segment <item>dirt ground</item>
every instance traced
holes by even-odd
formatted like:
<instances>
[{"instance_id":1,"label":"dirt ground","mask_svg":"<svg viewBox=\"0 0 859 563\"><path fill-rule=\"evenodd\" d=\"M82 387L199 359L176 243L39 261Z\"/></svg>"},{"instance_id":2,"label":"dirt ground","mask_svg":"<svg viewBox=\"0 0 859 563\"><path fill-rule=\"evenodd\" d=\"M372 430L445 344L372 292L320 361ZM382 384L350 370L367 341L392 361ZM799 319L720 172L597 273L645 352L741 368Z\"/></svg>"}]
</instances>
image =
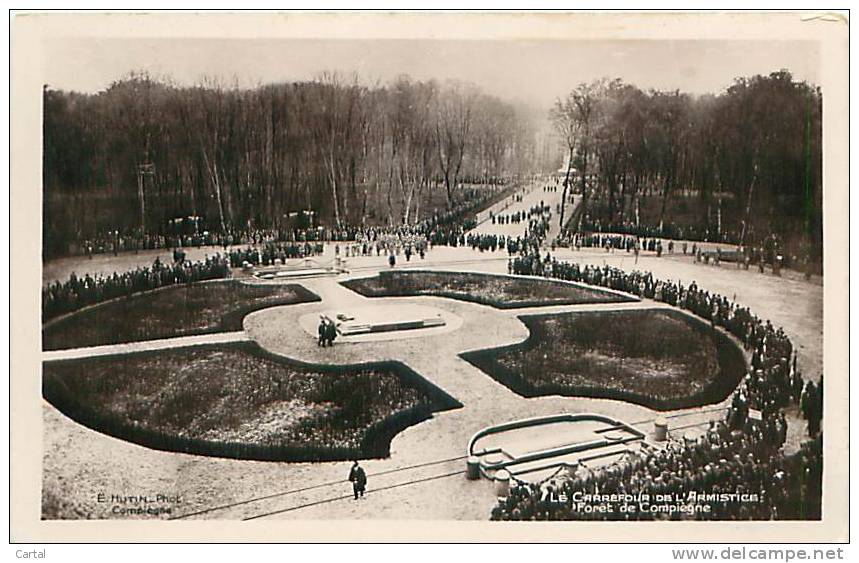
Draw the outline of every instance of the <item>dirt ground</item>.
<instances>
[{"instance_id":1,"label":"dirt ground","mask_svg":"<svg viewBox=\"0 0 859 563\"><path fill-rule=\"evenodd\" d=\"M463 325L454 332L404 340L338 344L332 349L319 349L298 324L299 317L342 299L354 304L367 300L335 283L345 278L371 275L387 266L385 257L350 258L346 266L352 271L337 278L306 279L299 282L322 297L324 301L280 308L282 315L252 314L245 319L245 332L269 350L307 361L346 363L382 358L399 359L463 403L462 409L444 412L395 436L390 458L363 462L369 478L366 498L354 502L347 477L350 463L283 463L238 461L155 451L105 436L76 424L44 402L43 490L45 518L167 518L187 515L191 518L405 519L486 520L496 497L491 482L465 480L465 449L470 436L483 427L515 419L566 412L598 412L630 422L651 421L658 413L629 403L594 399L550 397L523 399L458 357L457 352L525 340L528 331L516 315L601 306L564 306L501 311L485 306L436 298L391 298L446 309L463 319ZM718 267L696 264L691 257L642 255L636 265L631 255L593 250L558 250L558 259L652 271L657 277L690 283L693 279L703 288L727 295L765 319L784 327L799 351L799 364L805 376L816 379L822 371L823 339L823 285L793 276L777 277L724 265ZM440 247L431 250L425 260L416 259L396 267L507 273L507 253L482 253L468 249ZM107 272L151 263L156 255L167 257L167 252L144 252L129 255L59 260L45 265L43 280L63 279L71 272ZM716 409L724 404L659 414L671 416L672 426L685 426L721 416ZM127 514L126 508L141 505L123 498L128 495L151 495L154 501L143 506L170 509L170 514ZM804 435L804 425L791 416L789 443L792 449ZM645 301L611 307L660 307L657 303ZM214 249L193 249L188 256L193 260ZM651 430L651 422L643 422L641 428ZM157 494L171 498L159 502ZM333 258L333 246L325 252Z\"/></svg>"}]
</instances>

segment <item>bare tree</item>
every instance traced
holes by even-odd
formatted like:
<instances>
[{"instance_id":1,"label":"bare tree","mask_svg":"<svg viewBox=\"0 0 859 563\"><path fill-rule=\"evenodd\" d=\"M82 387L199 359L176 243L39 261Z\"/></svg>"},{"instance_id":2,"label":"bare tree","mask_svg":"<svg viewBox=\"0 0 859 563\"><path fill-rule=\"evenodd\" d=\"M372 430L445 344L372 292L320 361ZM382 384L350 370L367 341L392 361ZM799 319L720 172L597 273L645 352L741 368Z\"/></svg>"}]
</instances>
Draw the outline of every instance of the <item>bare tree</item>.
<instances>
[{"instance_id":1,"label":"bare tree","mask_svg":"<svg viewBox=\"0 0 859 563\"><path fill-rule=\"evenodd\" d=\"M435 110L435 140L439 164L445 184L448 206L452 207L454 203L454 189L458 186L459 176L463 163L465 152L469 143L472 124L472 115L474 110L475 94L473 88L456 83L452 83L439 95Z\"/></svg>"},{"instance_id":2,"label":"bare tree","mask_svg":"<svg viewBox=\"0 0 859 563\"><path fill-rule=\"evenodd\" d=\"M578 164L578 171L582 199L579 223L586 217L589 194L588 185L588 175L593 153L597 123L601 116L600 104L609 89L617 86L618 82L602 78L589 83L581 83L562 100L558 99L549 114L550 119L568 151L567 166L563 189L560 222L562 228L564 224L566 200L571 181L570 177L574 164Z\"/></svg>"}]
</instances>

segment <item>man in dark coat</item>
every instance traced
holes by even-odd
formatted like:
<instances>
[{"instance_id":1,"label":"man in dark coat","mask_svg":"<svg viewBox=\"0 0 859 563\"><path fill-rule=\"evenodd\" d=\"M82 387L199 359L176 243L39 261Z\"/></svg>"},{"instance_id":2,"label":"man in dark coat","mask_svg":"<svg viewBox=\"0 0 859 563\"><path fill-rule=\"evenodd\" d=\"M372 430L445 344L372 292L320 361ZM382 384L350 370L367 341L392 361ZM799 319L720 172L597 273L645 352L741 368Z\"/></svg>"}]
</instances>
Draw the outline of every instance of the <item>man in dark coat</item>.
<instances>
[{"instance_id":1,"label":"man in dark coat","mask_svg":"<svg viewBox=\"0 0 859 563\"><path fill-rule=\"evenodd\" d=\"M320 321L318 327L318 339L317 346L326 346L326 341L327 323L324 317L320 316Z\"/></svg>"},{"instance_id":2,"label":"man in dark coat","mask_svg":"<svg viewBox=\"0 0 859 563\"><path fill-rule=\"evenodd\" d=\"M359 496L363 498L365 490L367 479L365 471L359 464L357 460L355 460L349 474L349 481L352 482L353 487L354 499L358 500Z\"/></svg>"},{"instance_id":3,"label":"man in dark coat","mask_svg":"<svg viewBox=\"0 0 859 563\"><path fill-rule=\"evenodd\" d=\"M326 324L325 331L325 340L328 346L333 346L334 341L337 336L337 331L335 323L333 320L329 320Z\"/></svg>"}]
</instances>

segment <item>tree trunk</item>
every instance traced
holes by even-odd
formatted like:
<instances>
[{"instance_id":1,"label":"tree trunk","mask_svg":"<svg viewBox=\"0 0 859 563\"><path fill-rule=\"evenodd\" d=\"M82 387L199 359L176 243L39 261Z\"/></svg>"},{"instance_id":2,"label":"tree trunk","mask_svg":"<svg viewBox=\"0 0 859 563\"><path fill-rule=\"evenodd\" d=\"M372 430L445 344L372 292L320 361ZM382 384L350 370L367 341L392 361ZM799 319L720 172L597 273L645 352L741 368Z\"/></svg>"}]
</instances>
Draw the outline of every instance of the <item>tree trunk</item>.
<instances>
[{"instance_id":1,"label":"tree trunk","mask_svg":"<svg viewBox=\"0 0 859 563\"><path fill-rule=\"evenodd\" d=\"M223 233L226 229L224 215L224 210L222 201L220 183L218 177L218 172L215 163L210 164L205 146L201 143L202 150L206 167L215 188L215 192L219 215L220 225Z\"/></svg>"},{"instance_id":2,"label":"tree trunk","mask_svg":"<svg viewBox=\"0 0 859 563\"><path fill-rule=\"evenodd\" d=\"M617 187L617 175L612 172L608 176L608 210L609 222L610 224L614 222L615 214L615 194Z\"/></svg>"},{"instance_id":3,"label":"tree trunk","mask_svg":"<svg viewBox=\"0 0 859 563\"><path fill-rule=\"evenodd\" d=\"M672 177L670 171L666 176L662 192L661 210L660 212L659 229L661 233L664 226L664 218L666 213L667 207L667 203Z\"/></svg>"},{"instance_id":4,"label":"tree trunk","mask_svg":"<svg viewBox=\"0 0 859 563\"><path fill-rule=\"evenodd\" d=\"M445 183L447 200L449 209L452 209L453 205L453 200L450 179L448 173L444 171L444 179Z\"/></svg>"},{"instance_id":5,"label":"tree trunk","mask_svg":"<svg viewBox=\"0 0 859 563\"><path fill-rule=\"evenodd\" d=\"M409 214L410 213L411 197L406 186L409 182L404 178L405 174L401 164L398 176L397 177L404 205L402 223L404 224L408 224Z\"/></svg>"},{"instance_id":6,"label":"tree trunk","mask_svg":"<svg viewBox=\"0 0 859 563\"><path fill-rule=\"evenodd\" d=\"M749 187L746 205L739 243L741 246L745 244L745 238L749 221L755 186L758 178L758 167L755 163L753 170L753 176Z\"/></svg>"},{"instance_id":7,"label":"tree trunk","mask_svg":"<svg viewBox=\"0 0 859 563\"><path fill-rule=\"evenodd\" d=\"M420 221L420 209L424 191L423 188L427 181L424 177L420 182L415 203L415 210L413 218L415 225Z\"/></svg>"},{"instance_id":8,"label":"tree trunk","mask_svg":"<svg viewBox=\"0 0 859 563\"><path fill-rule=\"evenodd\" d=\"M579 219L577 227L579 231L587 213L588 195L586 175L587 173L587 163L588 155L587 151L583 151L581 178L582 199L581 206L581 212L579 215Z\"/></svg>"},{"instance_id":9,"label":"tree trunk","mask_svg":"<svg viewBox=\"0 0 859 563\"><path fill-rule=\"evenodd\" d=\"M573 156L573 146L569 147L568 164L563 185L561 207L559 219L559 227L563 230L567 197L568 195L568 190L570 182L570 176L572 168Z\"/></svg>"},{"instance_id":10,"label":"tree trunk","mask_svg":"<svg viewBox=\"0 0 859 563\"><path fill-rule=\"evenodd\" d=\"M333 148L332 146L332 152L327 159L329 179L331 187L333 203L334 207L335 223L337 227L341 227L340 211L336 175L334 163Z\"/></svg>"}]
</instances>

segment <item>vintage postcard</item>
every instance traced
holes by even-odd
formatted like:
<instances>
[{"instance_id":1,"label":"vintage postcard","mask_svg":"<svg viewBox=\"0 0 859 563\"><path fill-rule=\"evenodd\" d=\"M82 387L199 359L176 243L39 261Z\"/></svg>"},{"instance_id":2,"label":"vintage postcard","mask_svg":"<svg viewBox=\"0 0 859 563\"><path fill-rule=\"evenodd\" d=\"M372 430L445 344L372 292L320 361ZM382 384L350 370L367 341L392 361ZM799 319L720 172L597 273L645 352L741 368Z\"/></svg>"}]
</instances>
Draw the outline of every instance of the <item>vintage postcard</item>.
<instances>
[{"instance_id":1,"label":"vintage postcard","mask_svg":"<svg viewBox=\"0 0 859 563\"><path fill-rule=\"evenodd\" d=\"M846 542L848 526L848 15L816 12L590 13L466 12L18 13L11 23L11 540L19 542L637 541Z\"/></svg>"}]
</instances>

